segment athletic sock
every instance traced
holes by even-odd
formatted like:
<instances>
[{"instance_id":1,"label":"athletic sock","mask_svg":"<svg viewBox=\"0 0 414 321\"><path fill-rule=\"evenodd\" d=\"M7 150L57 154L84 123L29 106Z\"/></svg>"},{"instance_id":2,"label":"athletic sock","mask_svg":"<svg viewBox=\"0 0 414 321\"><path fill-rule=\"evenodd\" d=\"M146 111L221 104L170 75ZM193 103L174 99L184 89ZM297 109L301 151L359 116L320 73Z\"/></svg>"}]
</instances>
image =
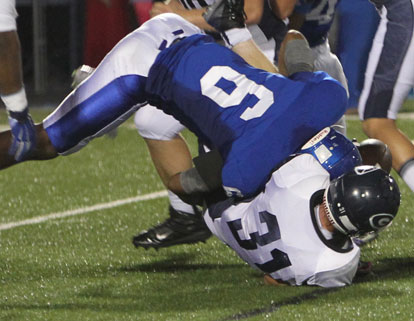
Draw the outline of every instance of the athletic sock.
<instances>
[{"instance_id":1,"label":"athletic sock","mask_svg":"<svg viewBox=\"0 0 414 321\"><path fill-rule=\"evenodd\" d=\"M221 34L224 41L227 47L231 49L234 46L241 42L243 42L252 39L252 36L249 30L245 27L243 28L233 28L225 31Z\"/></svg>"},{"instance_id":2,"label":"athletic sock","mask_svg":"<svg viewBox=\"0 0 414 321\"><path fill-rule=\"evenodd\" d=\"M174 210L184 212L187 214L195 214L193 206L186 203L181 200L177 195L170 191L168 191L169 201L170 199L170 204Z\"/></svg>"},{"instance_id":3,"label":"athletic sock","mask_svg":"<svg viewBox=\"0 0 414 321\"><path fill-rule=\"evenodd\" d=\"M399 174L413 192L414 192L414 157L403 164L399 172Z\"/></svg>"}]
</instances>

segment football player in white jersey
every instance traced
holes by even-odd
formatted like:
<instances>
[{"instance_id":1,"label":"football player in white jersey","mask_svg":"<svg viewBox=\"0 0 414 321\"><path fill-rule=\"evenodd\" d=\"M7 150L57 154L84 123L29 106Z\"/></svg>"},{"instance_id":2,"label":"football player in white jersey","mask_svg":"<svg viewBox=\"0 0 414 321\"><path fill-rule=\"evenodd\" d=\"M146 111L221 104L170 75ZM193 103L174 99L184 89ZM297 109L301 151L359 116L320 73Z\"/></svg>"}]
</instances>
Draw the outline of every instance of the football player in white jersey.
<instances>
[{"instance_id":1,"label":"football player in white jersey","mask_svg":"<svg viewBox=\"0 0 414 321\"><path fill-rule=\"evenodd\" d=\"M381 19L373 42L366 69L364 86L359 101L358 109L364 132L370 137L380 139L389 146L392 154L393 167L413 192L414 190L414 146L411 140L397 126L396 119L403 102L414 85L414 0L372 0L380 12Z\"/></svg>"},{"instance_id":2,"label":"football player in white jersey","mask_svg":"<svg viewBox=\"0 0 414 321\"><path fill-rule=\"evenodd\" d=\"M360 249L349 237L364 233L380 230L387 226L396 215L400 201L399 189L394 179L381 169L371 166L357 166L354 170L331 181L328 173L312 155L304 154L293 158L273 173L263 192L251 200L237 203L232 200L226 200L210 205L204 216L208 226L216 236L234 250L244 260L254 268L262 271L273 284L314 285L325 287L337 287L350 285L358 269Z\"/></svg>"},{"instance_id":3,"label":"football player in white jersey","mask_svg":"<svg viewBox=\"0 0 414 321\"><path fill-rule=\"evenodd\" d=\"M8 152L17 161L21 161L25 158L35 145L35 132L33 123L28 111L28 104L22 78L22 73L20 43L18 38L16 22L17 14L15 7L15 0L2 0L0 4L0 97L6 107L9 117L9 122L12 132L13 138L13 142Z\"/></svg>"}]
</instances>

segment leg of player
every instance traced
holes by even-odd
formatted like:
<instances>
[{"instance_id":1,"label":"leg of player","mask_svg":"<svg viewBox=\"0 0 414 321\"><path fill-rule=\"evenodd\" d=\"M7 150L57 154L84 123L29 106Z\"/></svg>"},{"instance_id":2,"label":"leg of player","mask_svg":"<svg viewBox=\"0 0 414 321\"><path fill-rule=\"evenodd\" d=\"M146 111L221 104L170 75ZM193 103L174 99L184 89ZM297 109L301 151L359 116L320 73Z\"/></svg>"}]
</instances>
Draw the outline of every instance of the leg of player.
<instances>
[{"instance_id":1,"label":"leg of player","mask_svg":"<svg viewBox=\"0 0 414 321\"><path fill-rule=\"evenodd\" d=\"M293 30L289 30L284 39L281 45L279 53L279 70L281 74L285 76L289 76L293 74L293 73L306 71L310 72L314 71L314 57L312 52L305 37L298 31Z\"/></svg>"},{"instance_id":2,"label":"leg of player","mask_svg":"<svg viewBox=\"0 0 414 321\"><path fill-rule=\"evenodd\" d=\"M391 151L392 157L392 165L395 170L400 173L403 179L414 192L414 145L408 137L397 128L395 120L383 118L371 118L363 121L363 128L365 133L370 137L377 138L387 144Z\"/></svg>"},{"instance_id":3,"label":"leg of player","mask_svg":"<svg viewBox=\"0 0 414 321\"><path fill-rule=\"evenodd\" d=\"M180 123L171 116L167 115L160 110L148 105L138 110L135 116L135 124L140 135L144 138L155 167L163 183L167 187L171 178L178 173L185 171L193 167L192 162L192 157L186 142L180 133L184 128ZM157 249L159 248L182 244L195 243L206 240L211 234L204 222L200 213L195 206L186 203L175 194L169 191L169 216L166 220L155 226L147 230L141 232L133 238L133 243L136 247L153 248Z\"/></svg>"},{"instance_id":4,"label":"leg of player","mask_svg":"<svg viewBox=\"0 0 414 321\"><path fill-rule=\"evenodd\" d=\"M363 129L368 136L382 140L391 150L393 167L400 175L410 188L414 191L414 146L410 140L397 126L395 121L404 101L414 84L414 67L412 60L414 53L414 46L413 7L411 1L401 1L396 5L384 4L381 10L381 19L372 46L369 56L365 76L365 80L358 107L360 117L363 122ZM401 19L394 19L397 15Z\"/></svg>"}]
</instances>

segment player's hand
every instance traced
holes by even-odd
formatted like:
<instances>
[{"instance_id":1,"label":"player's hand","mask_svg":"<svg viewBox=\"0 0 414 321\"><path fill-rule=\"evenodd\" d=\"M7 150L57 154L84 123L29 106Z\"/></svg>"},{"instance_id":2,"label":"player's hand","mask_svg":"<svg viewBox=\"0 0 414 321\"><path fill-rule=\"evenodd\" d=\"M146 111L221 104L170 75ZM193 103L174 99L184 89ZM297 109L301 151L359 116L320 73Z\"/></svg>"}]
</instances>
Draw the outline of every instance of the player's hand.
<instances>
[{"instance_id":1,"label":"player's hand","mask_svg":"<svg viewBox=\"0 0 414 321\"><path fill-rule=\"evenodd\" d=\"M34 124L32 119L27 108L21 112L15 112L9 111L9 124L11 128L12 140L8 153L13 156L16 161L19 162L25 159L28 154L32 151L35 146L36 142L36 136Z\"/></svg>"},{"instance_id":2,"label":"player's hand","mask_svg":"<svg viewBox=\"0 0 414 321\"><path fill-rule=\"evenodd\" d=\"M167 4L166 4L163 2L154 2L150 11L150 16L153 17L165 13L172 13L174 12L172 7Z\"/></svg>"}]
</instances>

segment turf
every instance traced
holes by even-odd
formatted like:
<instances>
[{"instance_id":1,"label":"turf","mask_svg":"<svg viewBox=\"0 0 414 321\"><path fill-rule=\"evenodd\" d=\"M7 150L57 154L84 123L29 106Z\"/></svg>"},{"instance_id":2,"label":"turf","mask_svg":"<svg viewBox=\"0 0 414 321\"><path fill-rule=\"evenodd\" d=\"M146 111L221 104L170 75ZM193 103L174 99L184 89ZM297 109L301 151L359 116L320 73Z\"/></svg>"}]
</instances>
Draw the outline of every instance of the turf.
<instances>
[{"instance_id":1,"label":"turf","mask_svg":"<svg viewBox=\"0 0 414 321\"><path fill-rule=\"evenodd\" d=\"M372 274L359 279L350 287L332 290L313 287L273 287L264 285L262 275L243 263L231 250L213 237L203 244L179 246L158 251L135 249L129 241L135 233L165 219L168 201L163 197L87 212L83 214L0 230L0 320L60 320L169 320L173 321L200 320L414 320L414 313L412 308L414 260L413 241L414 221L412 216L413 198L408 188L394 173L400 184L403 198L400 212L392 226L375 241L362 249L362 258L374 262ZM0 225L42 216L125 199L158 191L163 189L151 162L144 143L129 121L119 129L116 139L102 138L95 140L79 153L50 161L25 163L0 172L0 198L1 208ZM365 138L361 131L359 122L349 120L349 137ZM410 136L414 137L413 121L404 120L399 122ZM194 152L196 144L194 137L187 132L186 137ZM45 112L34 111L34 118L40 120ZM0 118L6 120L3 113Z\"/></svg>"}]
</instances>

